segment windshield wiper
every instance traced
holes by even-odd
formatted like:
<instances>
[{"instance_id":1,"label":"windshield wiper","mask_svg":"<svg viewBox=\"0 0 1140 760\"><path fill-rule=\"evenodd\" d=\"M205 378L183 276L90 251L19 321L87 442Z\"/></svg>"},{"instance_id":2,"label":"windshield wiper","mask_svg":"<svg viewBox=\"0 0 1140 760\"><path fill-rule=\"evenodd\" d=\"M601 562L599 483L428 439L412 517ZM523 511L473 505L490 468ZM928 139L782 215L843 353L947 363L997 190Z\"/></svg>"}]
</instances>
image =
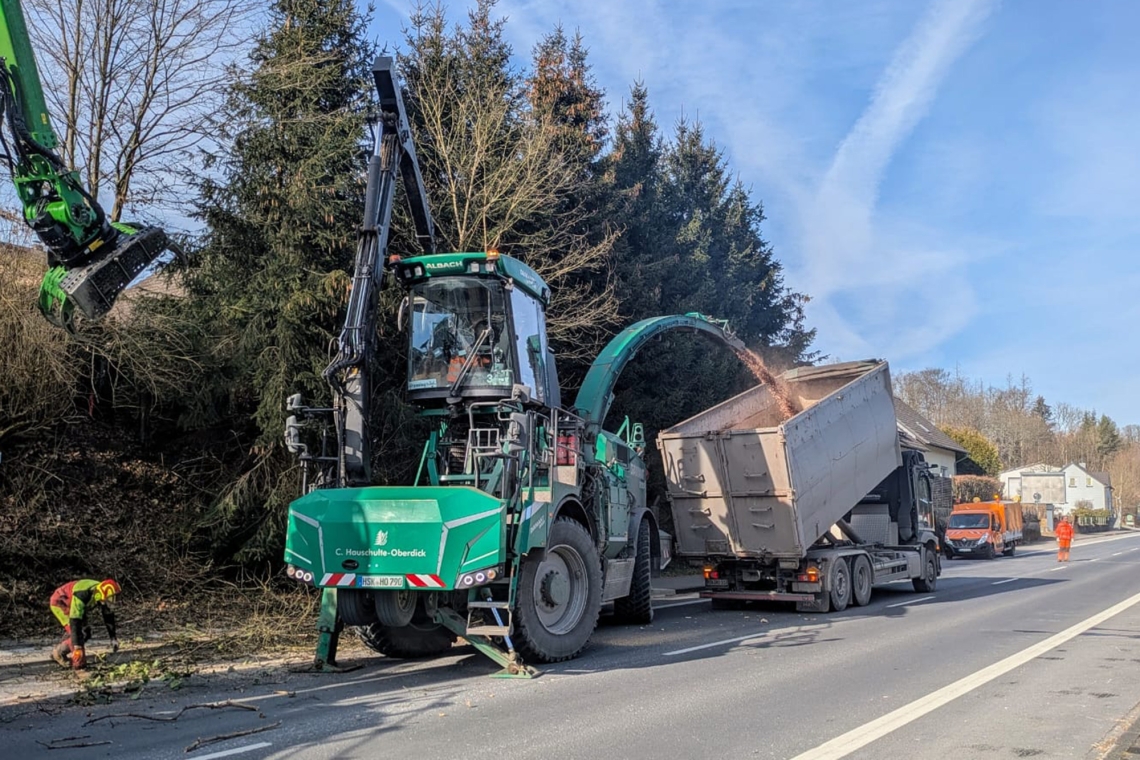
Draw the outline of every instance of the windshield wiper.
<instances>
[{"instance_id":1,"label":"windshield wiper","mask_svg":"<svg viewBox=\"0 0 1140 760\"><path fill-rule=\"evenodd\" d=\"M471 349L467 358L459 370L455 379L449 389L448 393L449 397L455 397L457 392L464 380L466 375L474 362L478 351L489 336L492 331L489 326L484 329Z\"/></svg>"}]
</instances>

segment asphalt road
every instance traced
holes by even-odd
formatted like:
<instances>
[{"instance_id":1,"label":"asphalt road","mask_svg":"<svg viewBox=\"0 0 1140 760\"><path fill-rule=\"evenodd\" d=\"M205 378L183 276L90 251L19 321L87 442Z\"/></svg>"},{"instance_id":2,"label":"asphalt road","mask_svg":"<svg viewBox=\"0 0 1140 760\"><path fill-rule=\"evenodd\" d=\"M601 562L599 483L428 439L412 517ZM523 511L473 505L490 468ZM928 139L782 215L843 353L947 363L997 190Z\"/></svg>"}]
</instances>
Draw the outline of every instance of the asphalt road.
<instances>
[{"instance_id":1,"label":"asphalt road","mask_svg":"<svg viewBox=\"0 0 1140 760\"><path fill-rule=\"evenodd\" d=\"M417 664L370 658L361 670L335 675L296 674L239 692L188 688L162 699L69 709L54 715L25 714L0 726L0 755L11 758L52 757L89 759L338 758L696 758L722 756L769 758L1070 758L1099 757L1098 746L1140 702L1140 533L1076 542L1071 563L1061 566L1047 547L1010 558L946 563L935 594L915 594L906 583L876 589L871 605L825 616L802 615L779 605L713 613L705 602L683 597L661 603L654 625L636 628L602 625L582 658L549 668L534 681L491 679L494 667L464 646L445 658ZM121 717L83 725L105 714L129 712L168 718L185 705L230 698L260 711L195 709L168 723ZM185 751L197 739L260 728L265 730ZM65 738L97 746L49 752L44 746Z\"/></svg>"}]
</instances>

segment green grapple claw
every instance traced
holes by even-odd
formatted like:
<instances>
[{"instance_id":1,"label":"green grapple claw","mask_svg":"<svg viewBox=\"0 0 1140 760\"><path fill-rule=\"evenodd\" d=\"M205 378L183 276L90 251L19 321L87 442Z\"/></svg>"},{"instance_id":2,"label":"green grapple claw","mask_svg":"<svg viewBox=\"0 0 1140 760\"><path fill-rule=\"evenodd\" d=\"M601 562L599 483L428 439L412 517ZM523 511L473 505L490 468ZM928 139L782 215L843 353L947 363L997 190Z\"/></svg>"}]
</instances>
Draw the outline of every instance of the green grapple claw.
<instances>
[{"instance_id":1,"label":"green grapple claw","mask_svg":"<svg viewBox=\"0 0 1140 760\"><path fill-rule=\"evenodd\" d=\"M114 304L116 298L126 289L128 285L167 249L168 241L166 233L157 227L145 227L129 234L121 231L117 237L115 250L89 265L78 269L72 269L60 283L60 288L64 291L76 310L86 319L95 320L107 314Z\"/></svg>"},{"instance_id":2,"label":"green grapple claw","mask_svg":"<svg viewBox=\"0 0 1140 760\"><path fill-rule=\"evenodd\" d=\"M70 331L74 331L74 305L61 286L62 281L68 274L66 267L58 266L49 270L45 275L41 283L38 300L39 309L46 319L54 325Z\"/></svg>"}]
</instances>

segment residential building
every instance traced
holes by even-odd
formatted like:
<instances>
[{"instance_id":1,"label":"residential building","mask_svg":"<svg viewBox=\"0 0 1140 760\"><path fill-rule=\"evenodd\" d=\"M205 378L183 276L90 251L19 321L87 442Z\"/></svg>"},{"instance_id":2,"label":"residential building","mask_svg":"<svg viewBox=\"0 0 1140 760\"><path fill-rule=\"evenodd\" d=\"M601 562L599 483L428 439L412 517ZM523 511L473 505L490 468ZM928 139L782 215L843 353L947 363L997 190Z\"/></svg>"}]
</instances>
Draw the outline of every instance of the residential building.
<instances>
[{"instance_id":1,"label":"residential building","mask_svg":"<svg viewBox=\"0 0 1140 760\"><path fill-rule=\"evenodd\" d=\"M1065 502L1065 483L1064 474L1061 468L1041 463L1000 472L998 477L1002 484L1004 497L1008 499L1018 498L1027 503L1059 504Z\"/></svg>"},{"instance_id":2,"label":"residential building","mask_svg":"<svg viewBox=\"0 0 1140 760\"><path fill-rule=\"evenodd\" d=\"M1093 509L1113 509L1111 478L1108 473L1091 471L1085 463L1072 463L1062 468L1041 463L1009 470L998 474L1003 486L1003 496L1008 499L1020 499L1023 503L1051 504L1058 513L1066 513L1075 509L1078 502L1088 502Z\"/></svg>"},{"instance_id":3,"label":"residential building","mask_svg":"<svg viewBox=\"0 0 1140 760\"><path fill-rule=\"evenodd\" d=\"M945 477L952 477L957 474L957 463L967 456L967 451L930 421L900 399L894 398L901 445L922 451L927 462L936 466L933 474Z\"/></svg>"},{"instance_id":4,"label":"residential building","mask_svg":"<svg viewBox=\"0 0 1140 760\"><path fill-rule=\"evenodd\" d=\"M1113 509L1112 489L1110 475L1106 472L1092 472L1085 463L1072 463L1063 468L1066 485L1066 503L1062 506L1066 512L1071 511L1080 502L1088 502L1092 509Z\"/></svg>"}]
</instances>

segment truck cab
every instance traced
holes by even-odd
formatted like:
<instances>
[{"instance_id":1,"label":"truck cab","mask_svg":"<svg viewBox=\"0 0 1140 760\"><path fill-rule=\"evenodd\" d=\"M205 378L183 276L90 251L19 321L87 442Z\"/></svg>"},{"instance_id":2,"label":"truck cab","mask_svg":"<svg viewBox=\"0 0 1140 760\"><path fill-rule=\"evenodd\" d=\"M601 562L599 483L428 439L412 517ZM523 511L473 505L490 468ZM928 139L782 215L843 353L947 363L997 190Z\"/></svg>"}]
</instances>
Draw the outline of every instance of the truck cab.
<instances>
[{"instance_id":1,"label":"truck cab","mask_svg":"<svg viewBox=\"0 0 1140 760\"><path fill-rule=\"evenodd\" d=\"M992 559L1000 553L1012 557L1023 536L1022 519L1020 504L1000 501L984 502L957 503L953 508L947 526L944 545L944 552L947 559L970 556Z\"/></svg>"}]
</instances>

